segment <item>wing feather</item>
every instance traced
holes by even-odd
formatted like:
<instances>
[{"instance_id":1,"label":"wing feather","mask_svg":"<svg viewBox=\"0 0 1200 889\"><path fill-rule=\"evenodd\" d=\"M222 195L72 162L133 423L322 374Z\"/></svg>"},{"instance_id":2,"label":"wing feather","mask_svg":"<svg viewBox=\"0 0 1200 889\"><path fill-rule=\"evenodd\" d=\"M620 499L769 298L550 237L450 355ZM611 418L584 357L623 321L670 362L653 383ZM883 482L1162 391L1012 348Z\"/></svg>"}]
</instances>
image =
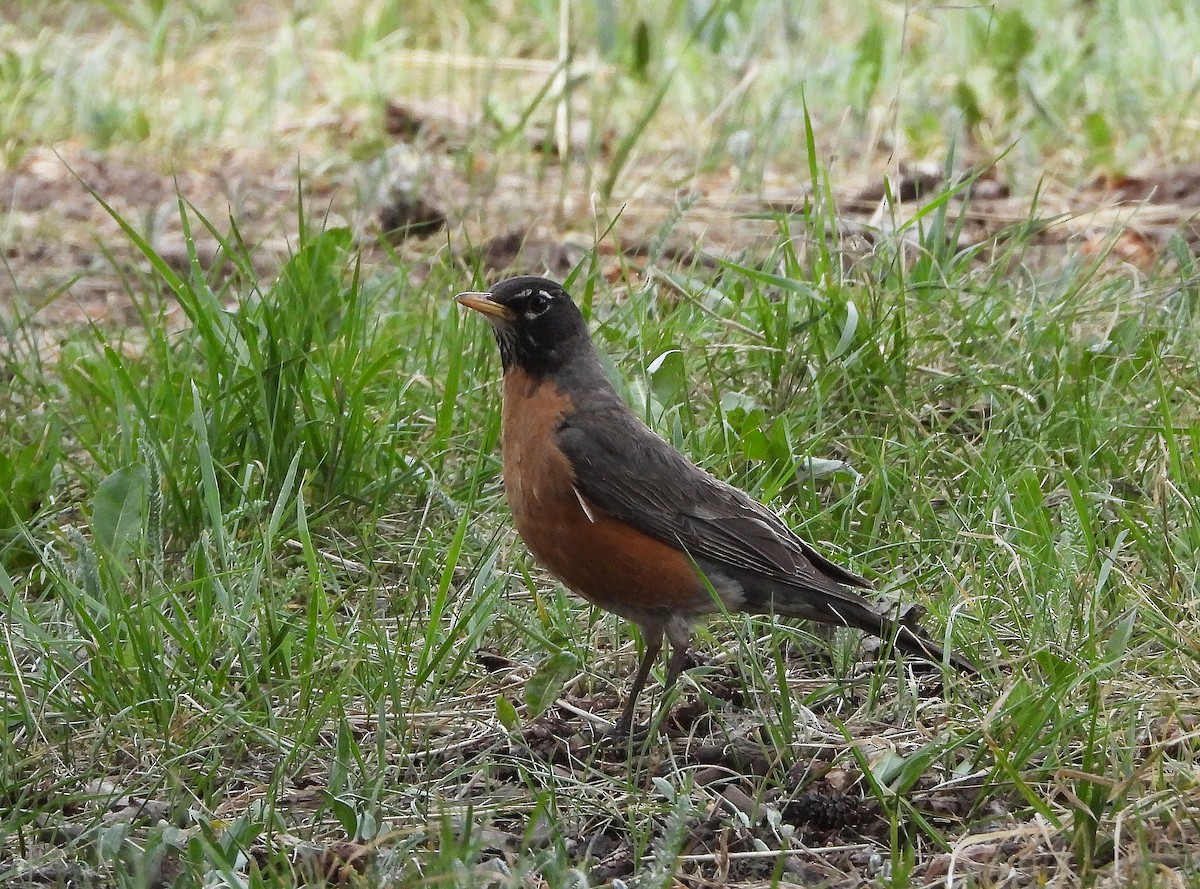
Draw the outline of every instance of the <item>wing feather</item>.
<instances>
[{"instance_id":1,"label":"wing feather","mask_svg":"<svg viewBox=\"0 0 1200 889\"><path fill-rule=\"evenodd\" d=\"M784 584L839 594L841 585L868 587L869 582L825 559L799 538L778 516L742 492L699 469L637 419L623 404L611 404L576 413L557 431L557 441L575 470L576 485L589 502L610 516L630 524L657 539L682 546L691 556Z\"/></svg>"}]
</instances>

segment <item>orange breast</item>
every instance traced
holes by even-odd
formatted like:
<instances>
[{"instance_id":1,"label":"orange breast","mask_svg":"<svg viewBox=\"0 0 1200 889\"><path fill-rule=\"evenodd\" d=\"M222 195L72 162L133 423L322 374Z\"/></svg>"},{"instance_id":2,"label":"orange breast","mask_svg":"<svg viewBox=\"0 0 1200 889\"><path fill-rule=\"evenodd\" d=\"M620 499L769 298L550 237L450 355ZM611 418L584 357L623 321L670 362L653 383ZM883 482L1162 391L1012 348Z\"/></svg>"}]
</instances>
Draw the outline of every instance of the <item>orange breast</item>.
<instances>
[{"instance_id":1,"label":"orange breast","mask_svg":"<svg viewBox=\"0 0 1200 889\"><path fill-rule=\"evenodd\" d=\"M535 558L568 587L599 606L639 623L659 623L667 610L704 610L710 601L709 593L685 554L603 514L577 492L572 465L555 445L555 433L561 420L573 409L572 400L551 381L538 381L513 368L505 376L502 436L505 490L519 532Z\"/></svg>"}]
</instances>

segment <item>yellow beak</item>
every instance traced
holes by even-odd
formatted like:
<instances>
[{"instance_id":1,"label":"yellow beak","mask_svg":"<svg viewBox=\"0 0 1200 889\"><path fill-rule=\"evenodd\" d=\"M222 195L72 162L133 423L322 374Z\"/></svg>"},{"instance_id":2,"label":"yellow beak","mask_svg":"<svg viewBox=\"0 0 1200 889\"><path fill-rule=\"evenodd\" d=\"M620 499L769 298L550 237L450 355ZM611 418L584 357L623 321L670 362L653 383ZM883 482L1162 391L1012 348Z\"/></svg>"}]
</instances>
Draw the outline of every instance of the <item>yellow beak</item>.
<instances>
[{"instance_id":1,"label":"yellow beak","mask_svg":"<svg viewBox=\"0 0 1200 889\"><path fill-rule=\"evenodd\" d=\"M479 312L487 316L497 318L510 323L517 314L507 307L492 300L490 293L480 292L465 292L458 294L455 298L461 305Z\"/></svg>"}]
</instances>

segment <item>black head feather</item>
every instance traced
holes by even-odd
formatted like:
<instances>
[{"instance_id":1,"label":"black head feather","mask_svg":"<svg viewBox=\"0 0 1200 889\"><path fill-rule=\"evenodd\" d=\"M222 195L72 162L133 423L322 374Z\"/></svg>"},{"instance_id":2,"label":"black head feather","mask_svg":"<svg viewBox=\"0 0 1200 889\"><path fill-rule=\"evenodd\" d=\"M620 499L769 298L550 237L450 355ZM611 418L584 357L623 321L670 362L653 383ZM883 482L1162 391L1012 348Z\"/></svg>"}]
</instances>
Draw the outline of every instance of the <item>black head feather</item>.
<instances>
[{"instance_id":1,"label":"black head feather","mask_svg":"<svg viewBox=\"0 0 1200 889\"><path fill-rule=\"evenodd\" d=\"M460 303L485 315L492 326L505 370L515 367L535 376L542 376L556 372L581 348L589 348L590 340L582 314L571 298L560 285L548 279L534 276L521 276L499 282L487 293L462 293L457 298Z\"/></svg>"}]
</instances>

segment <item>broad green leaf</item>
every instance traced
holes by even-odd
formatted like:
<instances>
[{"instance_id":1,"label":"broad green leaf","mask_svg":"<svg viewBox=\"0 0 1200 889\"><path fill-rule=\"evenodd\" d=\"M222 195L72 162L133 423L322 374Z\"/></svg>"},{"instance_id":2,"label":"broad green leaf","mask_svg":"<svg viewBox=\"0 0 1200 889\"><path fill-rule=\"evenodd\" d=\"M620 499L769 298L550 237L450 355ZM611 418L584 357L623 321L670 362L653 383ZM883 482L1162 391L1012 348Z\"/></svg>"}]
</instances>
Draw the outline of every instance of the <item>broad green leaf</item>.
<instances>
[{"instance_id":1,"label":"broad green leaf","mask_svg":"<svg viewBox=\"0 0 1200 889\"><path fill-rule=\"evenodd\" d=\"M578 659L569 651L559 651L543 660L539 665L537 670L527 683L524 694L525 702L533 716L541 715L558 696L565 682L578 671Z\"/></svg>"},{"instance_id":2,"label":"broad green leaf","mask_svg":"<svg viewBox=\"0 0 1200 889\"><path fill-rule=\"evenodd\" d=\"M144 464L134 463L117 470L110 475L100 484L92 503L92 521L95 537L105 551L119 557L125 553L133 542L140 536L146 518L149 472Z\"/></svg>"},{"instance_id":3,"label":"broad green leaf","mask_svg":"<svg viewBox=\"0 0 1200 889\"><path fill-rule=\"evenodd\" d=\"M683 353L676 348L664 352L654 359L647 368L651 381L651 391L657 401L661 404L668 407L679 404L687 396L686 377L686 367Z\"/></svg>"},{"instance_id":4,"label":"broad green leaf","mask_svg":"<svg viewBox=\"0 0 1200 889\"><path fill-rule=\"evenodd\" d=\"M496 697L496 706L497 718L506 730L513 731L519 724L519 717L515 706L502 693Z\"/></svg>"}]
</instances>

